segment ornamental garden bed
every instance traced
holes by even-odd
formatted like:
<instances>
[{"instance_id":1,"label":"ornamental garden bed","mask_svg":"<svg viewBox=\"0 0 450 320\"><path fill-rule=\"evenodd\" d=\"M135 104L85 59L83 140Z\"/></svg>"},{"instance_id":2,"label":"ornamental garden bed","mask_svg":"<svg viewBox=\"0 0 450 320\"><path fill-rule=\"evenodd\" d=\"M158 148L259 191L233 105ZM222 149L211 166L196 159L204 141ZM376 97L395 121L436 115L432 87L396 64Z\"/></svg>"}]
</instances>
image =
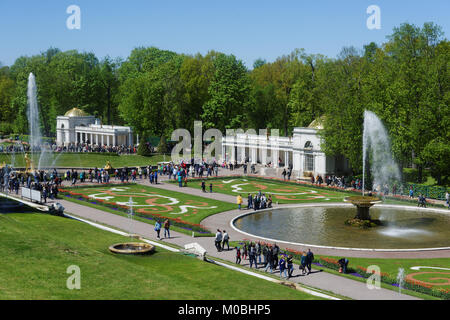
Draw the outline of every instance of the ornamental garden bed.
<instances>
[{"instance_id":1,"label":"ornamental garden bed","mask_svg":"<svg viewBox=\"0 0 450 320\"><path fill-rule=\"evenodd\" d=\"M169 219L174 227L179 228L181 232L191 235L193 231L198 236L212 236L209 230L199 223L205 218L210 215L221 212L234 209L234 205L216 200L188 195L178 192L168 191L150 187L134 184L112 184L108 185L83 186L60 189L60 194L62 198L70 201L85 203L86 205L98 207L112 213L124 215L129 214L130 208L128 204L131 198L133 205L133 213L135 217L141 218L140 221L154 224L156 220L162 220Z\"/></svg>"}]
</instances>

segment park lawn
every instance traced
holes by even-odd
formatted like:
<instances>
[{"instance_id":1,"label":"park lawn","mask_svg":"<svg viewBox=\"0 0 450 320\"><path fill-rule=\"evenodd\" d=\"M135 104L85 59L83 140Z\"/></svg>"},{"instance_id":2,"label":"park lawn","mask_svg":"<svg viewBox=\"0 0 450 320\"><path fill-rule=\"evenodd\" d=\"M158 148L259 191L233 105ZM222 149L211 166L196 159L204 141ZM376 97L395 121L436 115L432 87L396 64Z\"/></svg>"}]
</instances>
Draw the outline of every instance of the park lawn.
<instances>
[{"instance_id":1,"label":"park lawn","mask_svg":"<svg viewBox=\"0 0 450 320\"><path fill-rule=\"evenodd\" d=\"M294 183L278 181L269 179L254 178L248 177L228 177L226 178L215 178L205 179L206 189L209 193L209 186L211 182L213 186L213 192L236 196L240 194L244 199L245 204L248 194L254 195L260 191L263 193L272 195L273 204L303 203L314 202L342 202L349 193L345 193L328 189L311 187ZM201 189L202 179L190 179L187 186L195 188ZM173 179L171 182L176 183Z\"/></svg>"},{"instance_id":2,"label":"park lawn","mask_svg":"<svg viewBox=\"0 0 450 320\"><path fill-rule=\"evenodd\" d=\"M45 155L45 160L41 161L43 166L73 168L92 168L96 167L101 168L105 167L107 161L110 161L112 168L129 166L127 167L154 165L171 157L167 155L165 156L160 154L147 157L135 154L129 155L124 155L92 153L49 153ZM16 155L0 153L0 164L4 162L12 165L16 167L25 167L24 153L14 154ZM36 168L39 161L39 154L32 154L31 157L34 161Z\"/></svg>"},{"instance_id":3,"label":"park lawn","mask_svg":"<svg viewBox=\"0 0 450 320\"><path fill-rule=\"evenodd\" d=\"M281 285L259 279L198 260L191 257L157 248L154 254L146 256L127 256L110 253L108 247L112 244L130 240L125 237L107 232L78 221L60 217L30 212L22 213L0 214L0 251L2 255L0 278L0 299L180 299L184 300L227 299L317 299L317 298ZM81 290L69 290L66 286L68 277L67 268L73 265L79 266L81 275Z\"/></svg>"},{"instance_id":4,"label":"park lawn","mask_svg":"<svg viewBox=\"0 0 450 320\"><path fill-rule=\"evenodd\" d=\"M195 224L199 224L202 220L211 215L221 212L236 209L236 205L212 199L205 198L198 196L187 195L181 192L171 191L161 189L137 184L124 184L120 185L94 186L83 186L72 188L64 188L72 193L72 198L68 197L63 198L67 200L83 200L81 194L88 197L93 200L89 202L104 208L104 204L126 206L131 196L134 206L133 210L143 216L159 215L167 217L176 218Z\"/></svg>"}]
</instances>

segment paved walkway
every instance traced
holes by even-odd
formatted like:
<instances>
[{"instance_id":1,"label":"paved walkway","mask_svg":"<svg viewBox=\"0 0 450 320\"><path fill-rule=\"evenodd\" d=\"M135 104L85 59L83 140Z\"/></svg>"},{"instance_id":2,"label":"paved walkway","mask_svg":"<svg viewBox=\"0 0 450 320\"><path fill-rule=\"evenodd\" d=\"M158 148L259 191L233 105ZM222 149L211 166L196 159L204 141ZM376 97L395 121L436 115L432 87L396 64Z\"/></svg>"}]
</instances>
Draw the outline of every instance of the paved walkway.
<instances>
[{"instance_id":1,"label":"paved walkway","mask_svg":"<svg viewBox=\"0 0 450 320\"><path fill-rule=\"evenodd\" d=\"M365 283L349 279L313 269L313 273L307 276L303 276L299 274L299 270L297 265L295 265L295 270L290 281L297 282L354 299L365 300L376 300L380 299L397 300L416 299L416 298L385 289L371 290L367 288ZM127 218L103 211L64 200L59 200L68 213L96 222L129 232L135 233L151 240L157 241L156 234L152 225L143 222L137 221L132 222ZM171 231L171 239L164 239L164 242L175 244L182 247L186 244L196 242L206 249L210 256L224 259L229 261L234 262L235 258L235 251L229 249L218 253L214 245L214 239L210 237L205 237L193 238L187 235ZM242 266L249 266L248 259L242 262ZM230 231L232 241L234 236ZM236 213L232 210L231 214Z\"/></svg>"}]
</instances>

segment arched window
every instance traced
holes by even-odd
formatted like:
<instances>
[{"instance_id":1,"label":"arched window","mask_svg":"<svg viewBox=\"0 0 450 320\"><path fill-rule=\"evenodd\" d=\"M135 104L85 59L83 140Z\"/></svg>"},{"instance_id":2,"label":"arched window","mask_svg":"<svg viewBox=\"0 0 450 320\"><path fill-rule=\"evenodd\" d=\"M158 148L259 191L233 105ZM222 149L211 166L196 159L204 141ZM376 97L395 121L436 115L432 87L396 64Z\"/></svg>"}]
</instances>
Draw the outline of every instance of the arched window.
<instances>
[{"instance_id":1,"label":"arched window","mask_svg":"<svg viewBox=\"0 0 450 320\"><path fill-rule=\"evenodd\" d=\"M61 129L64 129L64 124L61 124Z\"/></svg>"},{"instance_id":2,"label":"arched window","mask_svg":"<svg viewBox=\"0 0 450 320\"><path fill-rule=\"evenodd\" d=\"M305 144L304 148L307 149L312 149L313 147L312 143L310 142L312 141L307 141Z\"/></svg>"}]
</instances>

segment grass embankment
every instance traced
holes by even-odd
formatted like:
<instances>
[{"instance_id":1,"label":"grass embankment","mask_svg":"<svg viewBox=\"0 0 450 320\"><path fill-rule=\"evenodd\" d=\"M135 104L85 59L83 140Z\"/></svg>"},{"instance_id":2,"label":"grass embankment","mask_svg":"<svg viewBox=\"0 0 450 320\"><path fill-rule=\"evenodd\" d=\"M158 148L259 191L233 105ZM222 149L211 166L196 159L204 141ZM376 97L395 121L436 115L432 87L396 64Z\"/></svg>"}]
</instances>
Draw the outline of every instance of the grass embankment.
<instances>
[{"instance_id":1,"label":"grass embankment","mask_svg":"<svg viewBox=\"0 0 450 320\"><path fill-rule=\"evenodd\" d=\"M157 248L155 253L149 256L132 256L116 255L109 252L108 247L113 243L129 241L128 238L113 234L74 220L54 216L32 213L0 214L0 251L2 255L0 278L0 299L184 299L188 300L209 299L317 299L314 297L287 287L242 274L180 254L170 252ZM81 274L81 290L70 290L65 286L68 278L67 268L73 265L79 266Z\"/></svg>"}]
</instances>

